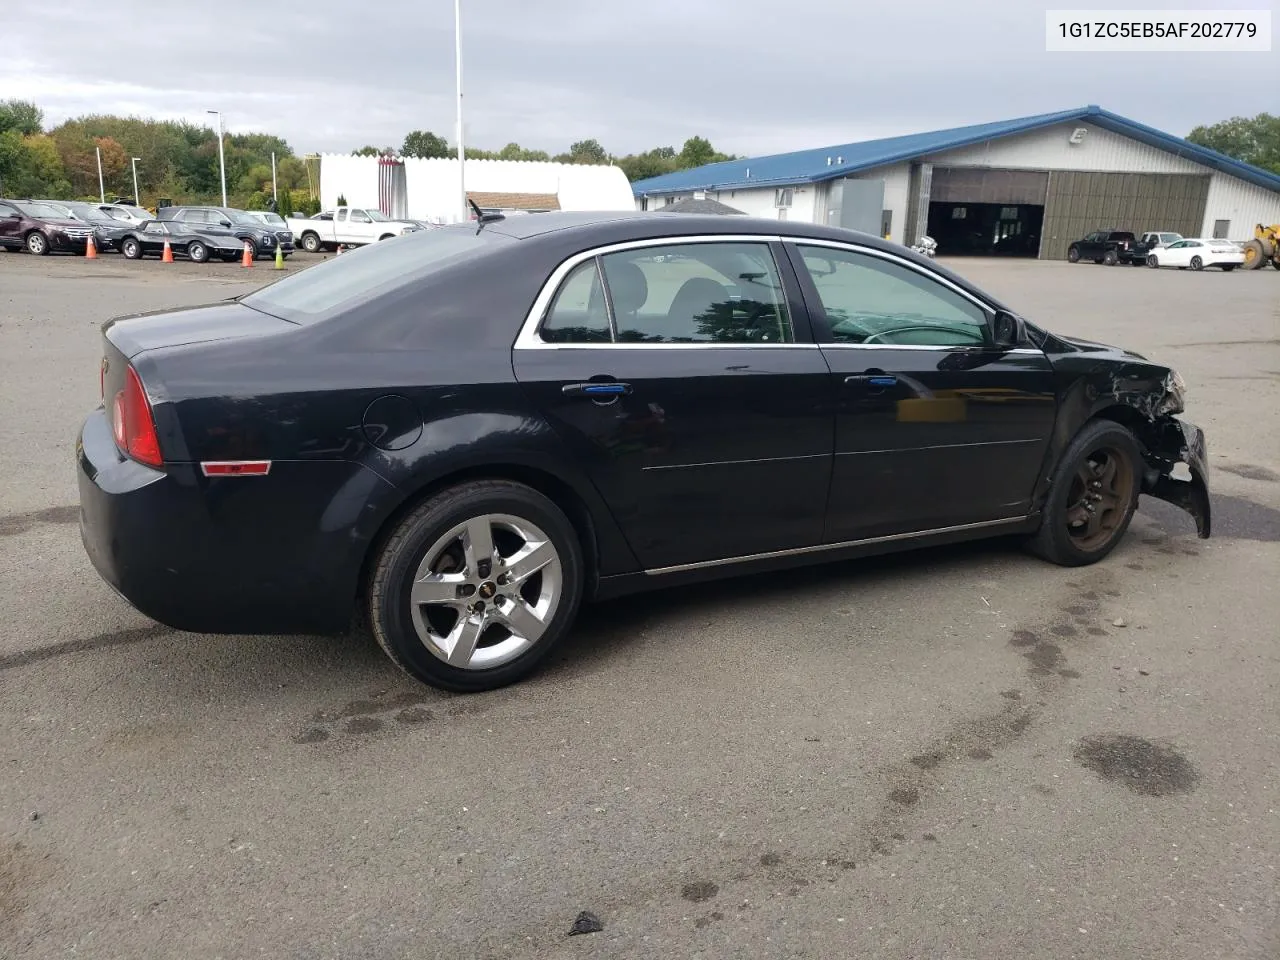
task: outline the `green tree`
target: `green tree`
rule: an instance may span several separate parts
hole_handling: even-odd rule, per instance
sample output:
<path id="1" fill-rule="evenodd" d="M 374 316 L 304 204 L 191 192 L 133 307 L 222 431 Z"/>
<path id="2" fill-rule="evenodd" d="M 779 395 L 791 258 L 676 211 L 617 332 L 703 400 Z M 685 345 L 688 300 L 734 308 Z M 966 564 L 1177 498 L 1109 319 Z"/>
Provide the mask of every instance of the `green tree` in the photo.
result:
<path id="1" fill-rule="evenodd" d="M 1210 148 L 1244 162 L 1280 174 L 1280 116 L 1265 113 L 1261 113 L 1252 118 L 1236 117 L 1208 126 L 1197 126 L 1186 138 L 1193 143 Z"/>
<path id="2" fill-rule="evenodd" d="M 572 143 L 567 154 L 563 154 L 555 158 L 559 162 L 578 164 L 607 164 L 609 160 L 609 155 L 598 141 L 593 138 Z"/>
<path id="3" fill-rule="evenodd" d="M 351 151 L 353 156 L 379 156 L 385 153 L 394 153 L 394 149 L 389 147 L 381 149 L 371 145 L 366 145 L 356 150 Z"/>
<path id="4" fill-rule="evenodd" d="M 427 158 L 448 158 L 451 154 L 450 146 L 446 140 L 430 131 L 415 130 L 407 134 L 402 145 L 401 154 L 406 157 Z"/>
<path id="5" fill-rule="evenodd" d="M 41 133 L 43 129 L 43 112 L 35 103 L 15 99 L 0 100 L 0 133 L 12 130 L 23 136 L 28 136 Z"/>

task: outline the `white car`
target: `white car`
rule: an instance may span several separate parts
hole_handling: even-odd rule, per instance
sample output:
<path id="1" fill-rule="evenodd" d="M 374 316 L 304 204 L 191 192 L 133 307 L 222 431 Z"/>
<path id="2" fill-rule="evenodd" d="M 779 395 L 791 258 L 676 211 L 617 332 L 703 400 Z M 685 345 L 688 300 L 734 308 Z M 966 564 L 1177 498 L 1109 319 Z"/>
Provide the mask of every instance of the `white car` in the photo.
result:
<path id="1" fill-rule="evenodd" d="M 147 209 L 129 204 L 99 204 L 99 209 L 114 219 L 137 226 L 157 218 Z"/>
<path id="2" fill-rule="evenodd" d="M 1181 240 L 1149 252 L 1146 261 L 1151 268 L 1172 267 L 1183 269 L 1201 270 L 1207 267 L 1218 267 L 1227 273 L 1245 262 L 1244 251 L 1236 244 L 1228 240 L 1207 238 L 1194 238 Z"/>

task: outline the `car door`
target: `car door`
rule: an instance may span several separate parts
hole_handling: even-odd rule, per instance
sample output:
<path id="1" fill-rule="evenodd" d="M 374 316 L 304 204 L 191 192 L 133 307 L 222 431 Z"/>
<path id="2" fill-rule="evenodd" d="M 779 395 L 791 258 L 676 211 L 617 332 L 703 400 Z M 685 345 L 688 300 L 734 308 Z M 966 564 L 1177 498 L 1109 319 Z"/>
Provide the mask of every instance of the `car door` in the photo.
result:
<path id="1" fill-rule="evenodd" d="M 809 333 L 803 307 L 779 246 L 766 238 L 736 237 L 646 241 L 576 255 L 559 268 L 537 302 L 513 353 L 517 379 L 603 495 L 643 567 L 653 570 L 819 545 L 831 469 L 833 418 L 829 394 L 829 369 Z"/>
<path id="2" fill-rule="evenodd" d="M 1165 266 L 1184 267 L 1189 264 L 1191 253 L 1191 241 L 1181 240 L 1172 244 L 1163 250 L 1159 256 L 1160 264 Z"/>
<path id="3" fill-rule="evenodd" d="M 154 220 L 146 223 L 136 230 L 135 234 L 141 246 L 143 254 L 162 253 L 164 242 L 167 236 L 167 223 L 160 221 Z"/>
<path id="4" fill-rule="evenodd" d="M 1011 521 L 1029 513 L 1033 489 L 1049 443 L 1056 410 L 1054 376 L 1045 354 L 1029 345 L 1006 350 L 994 347 L 991 332 L 994 309 L 936 272 L 882 250 L 824 241 L 797 241 L 786 246 L 800 276 L 816 336 L 830 366 L 836 396 L 835 453 L 825 538 L 833 543 Z"/>
<path id="5" fill-rule="evenodd" d="M 20 246 L 22 242 L 21 229 L 23 221 L 23 216 L 17 208 L 5 203 L 0 203 L 0 245 L 7 246 Z"/>
<path id="6" fill-rule="evenodd" d="M 375 230 L 376 226 L 372 219 L 366 211 L 361 209 L 353 209 L 349 211 L 348 224 L 348 229 L 354 242 L 369 242 L 375 239 Z"/>

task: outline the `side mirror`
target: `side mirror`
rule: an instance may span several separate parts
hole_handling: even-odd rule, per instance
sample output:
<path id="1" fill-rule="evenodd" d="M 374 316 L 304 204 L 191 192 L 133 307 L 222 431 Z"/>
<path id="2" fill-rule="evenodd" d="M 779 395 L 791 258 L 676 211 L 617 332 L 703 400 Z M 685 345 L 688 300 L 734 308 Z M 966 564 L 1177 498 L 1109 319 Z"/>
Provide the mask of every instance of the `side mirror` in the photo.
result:
<path id="1" fill-rule="evenodd" d="M 1016 348 L 1025 342 L 1026 333 L 1025 324 L 1021 318 L 1007 311 L 1001 310 L 996 313 L 992 326 L 993 338 L 996 347 L 1004 349 Z"/>

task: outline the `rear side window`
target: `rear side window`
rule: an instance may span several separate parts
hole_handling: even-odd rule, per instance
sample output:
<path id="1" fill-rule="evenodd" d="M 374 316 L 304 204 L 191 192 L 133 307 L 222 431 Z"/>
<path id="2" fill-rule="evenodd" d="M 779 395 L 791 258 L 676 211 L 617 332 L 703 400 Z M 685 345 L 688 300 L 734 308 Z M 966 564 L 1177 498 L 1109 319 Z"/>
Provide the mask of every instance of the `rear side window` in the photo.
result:
<path id="1" fill-rule="evenodd" d="M 551 305 L 541 331 L 544 341 L 555 343 L 583 343 L 610 342 L 612 338 L 608 312 L 597 262 L 594 258 L 577 266 L 564 282 Z"/>
<path id="2" fill-rule="evenodd" d="M 539 334 L 547 342 L 609 342 L 610 310 L 618 343 L 743 344 L 793 343 L 794 334 L 773 252 L 766 243 L 725 241 L 709 243 L 677 243 L 619 251 L 598 257 L 606 288 L 599 291 L 594 259 L 575 268 L 560 289 Z"/>
<path id="3" fill-rule="evenodd" d="M 280 280 L 242 298 L 240 302 L 254 309 L 299 324 L 313 323 L 335 315 L 345 309 L 415 283 L 479 254 L 496 243 L 514 242 L 498 234 L 477 231 L 469 224 L 426 232 L 416 232 L 390 241 L 366 245 L 352 252 L 328 260 Z"/>

